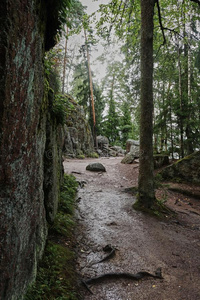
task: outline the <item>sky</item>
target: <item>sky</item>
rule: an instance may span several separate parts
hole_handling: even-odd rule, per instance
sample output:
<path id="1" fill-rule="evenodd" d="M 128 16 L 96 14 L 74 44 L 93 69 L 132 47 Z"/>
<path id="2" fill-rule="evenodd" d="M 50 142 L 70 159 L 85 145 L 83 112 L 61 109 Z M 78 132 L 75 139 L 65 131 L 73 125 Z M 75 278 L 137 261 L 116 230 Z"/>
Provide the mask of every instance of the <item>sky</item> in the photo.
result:
<path id="1" fill-rule="evenodd" d="M 87 6 L 87 13 L 90 14 L 98 10 L 100 4 L 106 4 L 110 2 L 109 0 L 80 0 L 81 3 L 85 6 Z"/>
<path id="2" fill-rule="evenodd" d="M 107 60 L 112 61 L 117 60 L 121 60 L 121 58 L 119 54 L 119 46 L 114 47 L 113 44 L 111 46 L 106 52 L 106 61 L 103 62 L 98 60 L 98 56 L 99 57 L 103 54 L 105 54 L 105 52 L 104 48 L 102 44 L 103 40 L 100 40 L 98 44 L 94 47 L 92 47 L 92 50 L 90 56 L 91 69 L 94 75 L 94 80 L 100 83 L 103 78 L 105 77 L 108 64 Z M 73 54 L 71 55 L 74 57 L 79 54 L 79 50 L 81 46 L 85 43 L 83 31 L 81 34 L 70 37 L 68 41 L 69 48 L 72 49 Z M 89 16 L 90 15 L 98 10 L 100 4 L 107 4 L 112 0 L 80 0 L 81 3 L 85 6 L 87 6 L 86 12 Z M 69 73 L 69 82 L 71 82 L 73 73 L 73 69 Z M 72 61 L 75 63 L 75 60 Z M 69 83 L 70 87 L 71 83 Z"/>
<path id="3" fill-rule="evenodd" d="M 101 40 L 92 50 L 90 59 L 91 63 L 91 69 L 95 75 L 95 80 L 100 81 L 104 76 L 105 78 L 106 68 L 107 67 L 106 63 L 99 62 L 97 58 L 104 53 L 104 48 L 101 43 Z M 85 6 L 87 6 L 86 12 L 89 16 L 90 15 L 98 10 L 100 4 L 107 4 L 111 1 L 109 0 L 80 0 L 81 3 Z M 84 44 L 84 40 L 83 33 L 78 35 L 72 36 L 69 42 L 72 48 L 76 49 L 77 54 L 78 52 L 79 47 Z M 114 49 L 112 44 L 112 46 L 110 50 L 110 56 L 111 56 L 110 60 L 114 61 L 114 57 L 113 50 L 117 51 L 116 50 L 118 49 Z M 105 57 L 109 58 L 109 55 Z"/>

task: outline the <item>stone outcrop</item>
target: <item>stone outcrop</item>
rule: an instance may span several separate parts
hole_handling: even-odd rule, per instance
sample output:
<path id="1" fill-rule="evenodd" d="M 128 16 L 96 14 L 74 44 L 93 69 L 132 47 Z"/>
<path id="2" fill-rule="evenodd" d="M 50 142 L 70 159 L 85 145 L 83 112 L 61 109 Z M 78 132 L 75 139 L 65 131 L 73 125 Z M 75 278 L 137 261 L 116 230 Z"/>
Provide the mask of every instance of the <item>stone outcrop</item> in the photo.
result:
<path id="1" fill-rule="evenodd" d="M 113 157 L 120 156 L 124 156 L 125 151 L 119 146 L 111 146 L 109 145 L 109 141 L 107 137 L 103 136 L 97 136 L 97 141 L 98 147 L 97 151 L 98 155 L 104 157 L 108 157 L 112 156 Z"/>
<path id="2" fill-rule="evenodd" d="M 138 151 L 139 145 L 139 141 L 134 140 L 130 139 L 129 138 L 126 142 L 126 153 L 133 152 L 133 150 L 135 147 Z"/>
<path id="3" fill-rule="evenodd" d="M 162 170 L 160 173 L 165 180 L 169 180 L 181 182 L 187 182 L 191 183 L 200 184 L 200 151 L 199 151 L 187 156 Z"/>
<path id="4" fill-rule="evenodd" d="M 90 127 L 85 117 L 85 115 L 83 110 L 72 98 L 72 97 L 66 95 L 70 104 L 71 109 L 70 107 L 68 110 L 68 115 L 66 123 L 64 127 L 65 142 L 64 143 L 64 155 L 70 157 L 78 157 L 82 155 L 91 156 L 92 153 L 94 153 L 94 143 Z"/>
<path id="5" fill-rule="evenodd" d="M 124 158 L 122 159 L 121 163 L 128 164 L 129 164 L 133 163 L 135 159 L 139 158 L 139 141 L 137 141 L 129 139 L 128 141 L 127 139 L 126 146 L 126 154 Z"/>
<path id="6" fill-rule="evenodd" d="M 132 164 L 134 162 L 135 158 L 134 154 L 133 154 L 129 152 L 129 154 L 128 152 L 122 160 L 121 163 L 126 164 Z"/>
<path id="7" fill-rule="evenodd" d="M 47 221 L 52 222 L 56 212 L 59 187 L 59 182 L 62 176 L 62 160 L 60 148 L 63 142 L 63 130 L 51 116 L 48 95 L 48 91 L 45 86 L 43 62 L 44 56 L 44 48 L 49 49 L 54 43 L 54 38 L 51 34 L 58 30 L 53 29 L 53 22 L 49 18 L 45 0 L 5 0 L 0 2 L 0 23 L 1 27 L 0 36 L 0 199 L 1 203 L 0 210 L 0 299 L 7 300 L 22 299 L 27 287 L 35 278 L 38 260 L 42 257 L 47 235 Z M 45 20 L 50 22 L 52 30 L 45 34 L 46 25 Z M 53 11 L 54 17 L 57 12 Z M 51 5 L 55 4 L 52 0 Z"/>

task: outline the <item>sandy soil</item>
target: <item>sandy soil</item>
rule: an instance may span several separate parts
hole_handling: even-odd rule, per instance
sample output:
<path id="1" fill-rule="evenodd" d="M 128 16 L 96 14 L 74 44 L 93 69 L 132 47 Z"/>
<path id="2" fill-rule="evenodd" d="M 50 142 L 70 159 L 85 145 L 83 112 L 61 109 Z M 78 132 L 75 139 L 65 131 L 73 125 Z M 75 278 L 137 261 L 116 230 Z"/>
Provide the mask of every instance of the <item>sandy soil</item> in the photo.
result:
<path id="1" fill-rule="evenodd" d="M 137 185 L 138 171 L 138 164 L 128 165 L 121 164 L 121 158 L 99 158 L 101 159 L 69 160 L 64 161 L 65 172 L 74 174 L 80 183 L 77 204 L 77 263 L 76 268 L 81 280 L 112 272 L 127 272 L 135 274 L 140 271 L 146 271 L 154 273 L 157 268 L 162 268 L 163 279 L 156 279 L 148 277 L 144 278 L 139 281 L 133 281 L 129 279 L 109 279 L 89 286 L 93 294 L 80 284 L 79 291 L 81 300 L 191 300 L 200 300 L 200 201 L 194 198 L 184 196 L 179 193 L 161 189 L 157 191 L 157 197 L 167 197 L 167 205 L 178 213 L 174 219 L 167 218 L 163 220 L 159 220 L 136 211 L 131 207 L 135 200 L 133 195 L 127 192 L 127 188 Z M 96 173 L 85 170 L 89 162 L 100 162 L 106 167 L 107 173 Z M 110 259 L 100 263 L 95 263 L 107 255 L 102 249 L 109 244 L 116 248 L 116 255 Z"/>

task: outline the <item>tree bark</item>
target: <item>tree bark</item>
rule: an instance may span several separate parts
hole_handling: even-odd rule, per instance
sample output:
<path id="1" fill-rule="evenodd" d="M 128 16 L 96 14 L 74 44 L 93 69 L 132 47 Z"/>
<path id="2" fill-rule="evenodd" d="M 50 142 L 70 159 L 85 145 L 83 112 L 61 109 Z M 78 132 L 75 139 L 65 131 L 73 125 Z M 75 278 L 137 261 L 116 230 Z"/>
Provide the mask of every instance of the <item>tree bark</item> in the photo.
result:
<path id="1" fill-rule="evenodd" d="M 140 161 L 139 168 L 138 199 L 138 203 L 143 206 L 147 208 L 151 208 L 155 201 L 154 182 L 154 177 L 153 172 L 154 168 L 153 157 L 153 22 L 154 8 L 155 0 L 141 0 L 141 101 L 140 132 Z"/>
<path id="2" fill-rule="evenodd" d="M 184 132 L 183 125 L 183 99 L 182 82 L 182 74 L 181 61 L 181 57 L 180 59 L 181 53 L 180 47 L 178 44 L 178 61 L 179 79 L 179 92 L 180 110 L 179 116 L 180 128 L 180 154 L 179 154 L 182 159 L 184 156 L 184 145 L 183 136 Z"/>

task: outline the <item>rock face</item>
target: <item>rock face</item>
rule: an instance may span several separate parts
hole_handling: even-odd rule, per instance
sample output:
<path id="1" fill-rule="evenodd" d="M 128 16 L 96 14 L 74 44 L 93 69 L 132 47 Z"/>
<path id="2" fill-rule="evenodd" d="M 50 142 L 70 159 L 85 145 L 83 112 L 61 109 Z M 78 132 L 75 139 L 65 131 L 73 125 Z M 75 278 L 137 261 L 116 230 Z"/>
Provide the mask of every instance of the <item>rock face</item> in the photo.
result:
<path id="1" fill-rule="evenodd" d="M 139 141 L 134 140 L 130 139 L 129 138 L 126 142 L 126 153 L 133 152 L 132 150 L 131 152 L 131 147 L 132 147 L 133 150 L 135 148 L 131 146 L 134 146 L 135 146 L 136 149 L 140 148 L 139 147 Z"/>
<path id="2" fill-rule="evenodd" d="M 109 145 L 109 141 L 107 137 L 103 136 L 99 135 L 101 136 L 97 136 L 97 138 L 98 148 L 102 150 L 105 145 L 109 146 L 107 145 Z"/>
<path id="3" fill-rule="evenodd" d="M 86 168 L 86 170 L 96 172 L 106 172 L 106 170 L 104 166 L 100 163 L 93 163 L 89 164 Z"/>
<path id="4" fill-rule="evenodd" d="M 80 106 L 69 96 L 67 96 L 69 101 L 71 105 L 71 107 L 69 110 L 67 121 L 65 126 L 64 129 L 65 140 L 64 145 L 64 155 L 66 156 L 73 157 L 77 157 L 84 154 L 84 155 L 89 156 L 93 153 L 94 153 L 94 143 L 90 127 L 87 121 L 86 121 L 84 112 Z"/>
<path id="5" fill-rule="evenodd" d="M 191 183 L 200 184 L 200 151 L 198 151 L 186 157 L 167 167 L 160 172 L 160 173 L 164 179 L 170 179 L 168 180 L 191 182 Z"/>
<path id="6" fill-rule="evenodd" d="M 22 299 L 28 285 L 35 278 L 38 259 L 42 256 L 47 234 L 47 221 L 52 222 L 56 212 L 60 178 L 62 177 L 62 161 L 60 148 L 63 142 L 63 131 L 51 117 L 49 111 L 49 102 L 44 83 L 44 70 L 43 66 L 44 48 L 49 49 L 54 42 L 52 36 L 45 34 L 45 20 L 49 20 L 45 1 L 27 0 L 5 0 L 0 2 L 0 22 L 2 30 L 0 32 L 0 134 L 0 229 L 0 299 L 8 300 Z"/>
<path id="7" fill-rule="evenodd" d="M 134 154 L 133 154 L 129 152 L 129 154 L 128 152 L 122 160 L 121 163 L 126 164 L 132 164 L 134 162 L 135 158 Z"/>
<path id="8" fill-rule="evenodd" d="M 126 146 L 126 154 L 124 158 L 122 159 L 121 163 L 128 164 L 129 164 L 133 163 L 135 159 L 139 158 L 139 142 L 134 140 L 129 139 L 128 141 L 127 139 Z"/>
<path id="9" fill-rule="evenodd" d="M 98 156 L 107 157 L 111 156 L 113 157 L 120 156 L 124 156 L 125 151 L 119 146 L 111 146 L 109 145 L 109 141 L 107 137 L 103 136 L 97 136 L 98 147 L 97 152 L 100 155 Z"/>

